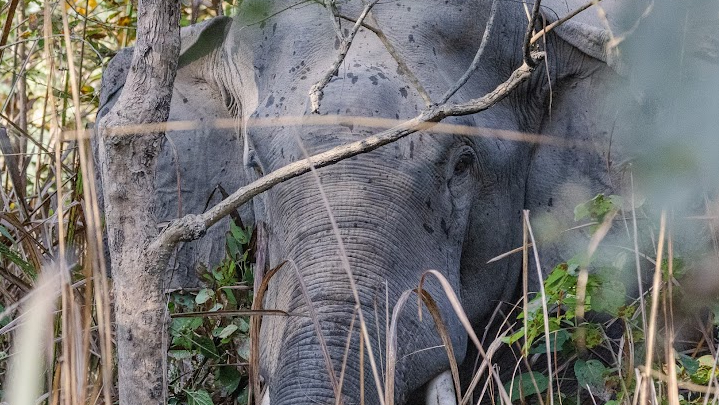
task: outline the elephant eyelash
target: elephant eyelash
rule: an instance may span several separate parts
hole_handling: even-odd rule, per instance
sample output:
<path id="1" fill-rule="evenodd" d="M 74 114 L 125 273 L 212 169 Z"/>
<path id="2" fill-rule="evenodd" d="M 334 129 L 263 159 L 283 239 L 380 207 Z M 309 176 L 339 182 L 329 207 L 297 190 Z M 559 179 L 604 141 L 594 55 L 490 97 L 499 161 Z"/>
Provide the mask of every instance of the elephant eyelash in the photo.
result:
<path id="1" fill-rule="evenodd" d="M 476 158 L 474 154 L 466 153 L 459 158 L 455 164 L 454 171 L 454 175 L 460 175 L 465 173 L 469 171 L 473 168 L 475 161 L 476 163 Z"/>

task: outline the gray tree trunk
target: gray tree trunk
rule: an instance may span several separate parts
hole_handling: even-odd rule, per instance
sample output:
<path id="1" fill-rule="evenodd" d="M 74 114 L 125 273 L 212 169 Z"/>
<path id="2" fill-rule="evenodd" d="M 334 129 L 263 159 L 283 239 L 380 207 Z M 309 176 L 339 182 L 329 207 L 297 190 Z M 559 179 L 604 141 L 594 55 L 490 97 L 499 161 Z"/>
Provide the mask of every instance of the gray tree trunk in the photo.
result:
<path id="1" fill-rule="evenodd" d="M 180 8 L 178 0 L 139 0 L 137 39 L 131 66 L 123 92 L 118 101 L 99 125 L 98 141 L 110 254 L 112 263 L 117 340 L 120 404 L 166 404 L 166 304 L 162 282 L 164 267 L 157 266 L 157 260 L 152 260 L 148 245 L 159 234 L 153 206 L 154 184 L 157 157 L 163 133 L 142 133 L 142 125 L 165 122 L 167 120 L 180 50 L 179 19 Z M 128 126 L 136 128 L 129 133 L 117 129 Z"/>

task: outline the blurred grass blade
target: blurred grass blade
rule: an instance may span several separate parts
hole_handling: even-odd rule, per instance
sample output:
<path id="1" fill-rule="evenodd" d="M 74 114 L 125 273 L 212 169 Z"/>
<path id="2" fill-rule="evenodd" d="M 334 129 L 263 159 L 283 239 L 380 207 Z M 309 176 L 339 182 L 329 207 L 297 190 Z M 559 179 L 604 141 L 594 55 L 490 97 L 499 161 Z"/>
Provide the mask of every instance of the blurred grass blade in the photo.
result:
<path id="1" fill-rule="evenodd" d="M 44 380 L 44 364 L 46 353 L 52 343 L 52 321 L 60 286 L 59 269 L 46 269 L 41 276 L 36 288 L 36 292 L 24 306 L 24 311 L 27 315 L 17 333 L 14 352 L 12 356 L 8 387 L 8 403 L 15 405 L 35 405 L 37 399 L 40 395 Z"/>

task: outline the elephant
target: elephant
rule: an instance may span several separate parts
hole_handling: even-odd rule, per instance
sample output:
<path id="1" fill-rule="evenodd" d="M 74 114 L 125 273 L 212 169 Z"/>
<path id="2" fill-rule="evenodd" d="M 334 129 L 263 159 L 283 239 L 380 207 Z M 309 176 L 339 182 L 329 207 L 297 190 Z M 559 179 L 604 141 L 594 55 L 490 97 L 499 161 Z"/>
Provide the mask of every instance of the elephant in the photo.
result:
<path id="1" fill-rule="evenodd" d="M 539 222 L 548 218 L 571 218 L 572 207 L 600 192 L 611 192 L 621 185 L 619 133 L 631 129 L 615 128 L 618 115 L 631 115 L 632 107 L 607 102 L 606 93 L 623 90 L 622 60 L 607 48 L 610 29 L 623 30 L 622 22 L 586 16 L 591 10 L 545 34 L 536 47 L 547 54 L 527 81 L 483 113 L 448 118 L 442 122 L 474 129 L 474 136 L 426 129 L 380 148 L 283 182 L 260 195 L 237 213 L 244 222 L 265 224 L 269 268 L 285 265 L 269 282 L 263 306 L 292 314 L 287 317 L 264 317 L 261 328 L 260 371 L 267 389 L 265 400 L 272 404 L 336 403 L 326 355 L 336 378 L 343 374 L 341 394 L 345 403 L 381 403 L 368 358 L 360 359 L 359 314 L 364 323 L 366 353 L 372 352 L 382 375 L 389 319 L 402 292 L 416 288 L 421 276 L 430 269 L 440 272 L 457 295 L 474 330 L 491 338 L 497 329 L 489 324 L 498 307 L 508 314 L 522 291 L 521 254 L 488 261 L 523 244 L 523 209 Z M 278 0 L 270 2 L 242 2 L 236 18 L 218 17 L 182 30 L 182 47 L 169 121 L 199 121 L 199 128 L 168 131 L 158 166 L 156 216 L 165 222 L 188 213 L 199 213 L 223 198 L 219 190 L 232 191 L 290 163 L 377 132 L 386 120 L 406 121 L 440 100 L 471 64 L 492 14 L 494 18 L 478 68 L 448 102 L 458 103 L 485 95 L 507 80 L 523 62 L 523 47 L 529 11 L 520 2 L 451 0 L 429 0 L 378 2 L 364 21 L 337 72 L 324 87 L 319 112 L 330 124 L 314 122 L 309 93 L 336 59 L 343 42 L 366 4 L 361 1 L 323 2 Z M 398 316 L 394 403 L 417 403 L 428 383 L 451 368 L 432 317 L 410 299 Z M 168 284 L 196 285 L 195 267 L 219 261 L 223 247 L 227 221 L 214 225 L 203 240 L 182 245 L 169 268 Z M 436 301 L 465 384 L 479 355 L 439 282 L 430 278 L 423 287 Z M 108 113 L 122 90 L 131 50 L 122 51 L 111 61 L 104 75 L 99 118 Z M 562 241 L 577 239 L 577 233 L 556 237 L 556 224 L 538 232 L 542 269 L 560 260 Z M 576 1 L 544 1 L 535 32 L 581 4 Z M 281 117 L 297 118 L 274 126 L 250 124 Z M 234 119 L 234 127 L 213 128 L 214 119 Z M 618 9 L 620 1 L 604 1 L 604 10 Z M 516 134 L 537 134 L 532 142 L 516 138 Z M 371 118 L 357 123 L 351 117 Z"/>

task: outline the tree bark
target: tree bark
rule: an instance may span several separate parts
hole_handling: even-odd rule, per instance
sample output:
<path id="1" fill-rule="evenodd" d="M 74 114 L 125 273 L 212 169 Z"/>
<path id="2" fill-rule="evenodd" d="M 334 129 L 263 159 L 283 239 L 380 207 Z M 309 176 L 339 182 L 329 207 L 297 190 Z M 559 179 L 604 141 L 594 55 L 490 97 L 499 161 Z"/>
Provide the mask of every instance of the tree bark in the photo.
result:
<path id="1" fill-rule="evenodd" d="M 151 265 L 154 261 L 149 259 L 148 246 L 158 233 L 154 209 L 155 171 L 162 133 L 122 135 L 112 131 L 119 127 L 167 121 L 180 50 L 179 0 L 139 0 L 137 40 L 128 77 L 119 100 L 99 124 L 99 150 L 105 207 L 114 289 L 118 361 L 118 384 L 120 404 L 166 404 L 166 377 L 165 373 L 167 316 L 163 280 L 164 268 Z"/>

